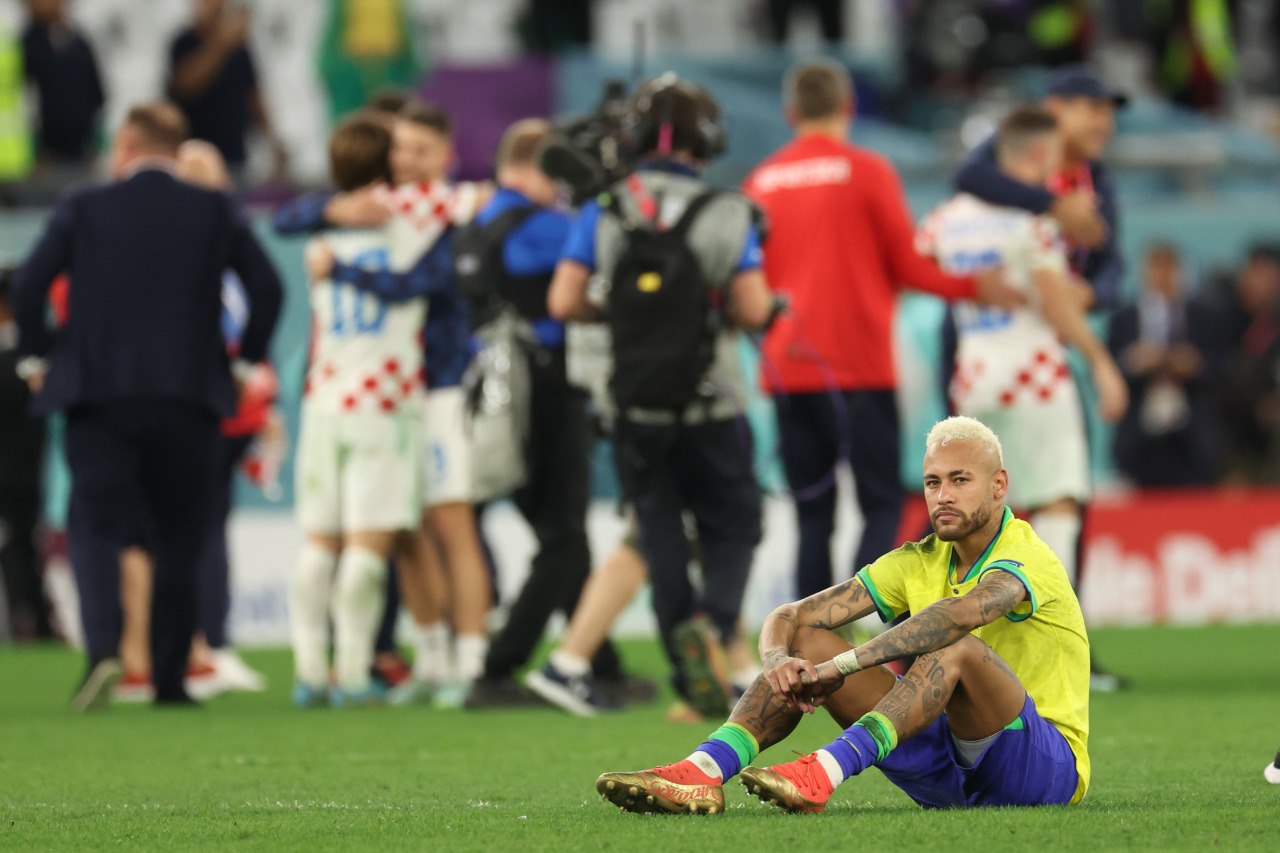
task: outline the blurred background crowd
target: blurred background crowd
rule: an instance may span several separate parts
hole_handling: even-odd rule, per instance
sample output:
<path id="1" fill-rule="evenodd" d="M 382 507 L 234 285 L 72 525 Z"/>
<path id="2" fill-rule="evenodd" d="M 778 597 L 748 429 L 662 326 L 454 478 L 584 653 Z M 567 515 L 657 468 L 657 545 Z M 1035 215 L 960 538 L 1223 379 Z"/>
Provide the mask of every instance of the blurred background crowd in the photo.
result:
<path id="1" fill-rule="evenodd" d="M 1093 421 L 1094 472 L 1108 488 L 1280 483 L 1280 3 L 1270 0 L 658 0 L 250 0 L 0 0 L 0 239 L 0 248 L 19 261 L 49 206 L 65 190 L 102 174 L 108 137 L 134 102 L 166 96 L 184 110 L 194 135 L 220 151 L 244 204 L 263 213 L 326 181 L 325 141 L 336 120 L 386 88 L 409 88 L 454 115 L 455 179 L 487 178 L 499 134 L 517 118 L 582 113 L 594 107 L 607 78 L 631 79 L 670 68 L 708 88 L 722 104 L 731 143 L 708 173 L 710 182 L 733 187 L 789 134 L 779 117 L 781 74 L 796 55 L 827 53 L 854 70 L 858 114 L 853 140 L 886 155 L 901 173 L 916 216 L 951 192 L 951 174 L 966 151 L 988 134 L 1011 103 L 1036 97 L 1054 67 L 1086 60 L 1132 97 L 1107 156 L 1123 206 L 1119 236 L 1128 264 L 1120 309 L 1100 324 L 1130 384 L 1133 405 L 1114 429 Z M 14 524 L 61 526 L 65 511 L 65 475 L 43 463 L 45 426 L 25 416 L 26 387 L 14 377 L 7 310 L 0 304 L 0 501 L 27 508 Z M 917 437 L 945 408 L 936 375 L 940 306 L 928 296 L 908 296 L 898 317 L 905 433 Z M 284 410 L 296 409 L 307 335 L 306 306 L 287 306 L 275 343 Z M 262 228 L 262 239 L 286 278 L 301 276 L 300 249 Z M 4 626 L 20 636 L 46 635 L 51 628 L 43 615 Z M 905 443 L 904 482 L 916 480 L 918 442 Z M 599 464 L 594 494 L 610 494 L 608 466 Z"/>

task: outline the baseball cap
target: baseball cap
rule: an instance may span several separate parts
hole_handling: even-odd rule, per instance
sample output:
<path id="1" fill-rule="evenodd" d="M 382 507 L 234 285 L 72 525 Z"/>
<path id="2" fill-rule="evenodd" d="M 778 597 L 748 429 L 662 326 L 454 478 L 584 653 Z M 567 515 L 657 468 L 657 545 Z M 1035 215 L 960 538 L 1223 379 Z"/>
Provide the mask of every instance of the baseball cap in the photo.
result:
<path id="1" fill-rule="evenodd" d="M 1128 95 L 1105 83 L 1094 70 L 1084 64 L 1072 64 L 1055 69 L 1050 76 L 1046 94 L 1050 96 L 1067 97 L 1084 97 L 1096 100 L 1109 100 L 1117 107 L 1124 107 L 1129 101 Z"/>

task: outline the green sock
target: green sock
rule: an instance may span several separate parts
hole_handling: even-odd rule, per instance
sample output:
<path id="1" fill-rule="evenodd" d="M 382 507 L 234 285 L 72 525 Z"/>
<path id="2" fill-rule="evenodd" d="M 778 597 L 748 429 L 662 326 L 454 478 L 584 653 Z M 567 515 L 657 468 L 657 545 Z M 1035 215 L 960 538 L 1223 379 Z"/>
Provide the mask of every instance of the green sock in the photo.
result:
<path id="1" fill-rule="evenodd" d="M 877 749 L 876 763 L 883 761 L 898 744 L 898 738 L 896 730 L 891 722 L 881 713 L 873 711 L 865 715 L 856 722 L 865 728 L 875 741 Z"/>
<path id="2" fill-rule="evenodd" d="M 742 767 L 748 765 L 759 753 L 758 742 L 752 733 L 742 726 L 734 723 L 726 723 L 711 734 L 705 742 L 701 744 L 690 758 L 707 770 L 711 769 L 704 757 L 709 757 L 718 771 L 721 779 L 726 781 L 738 773 Z"/>

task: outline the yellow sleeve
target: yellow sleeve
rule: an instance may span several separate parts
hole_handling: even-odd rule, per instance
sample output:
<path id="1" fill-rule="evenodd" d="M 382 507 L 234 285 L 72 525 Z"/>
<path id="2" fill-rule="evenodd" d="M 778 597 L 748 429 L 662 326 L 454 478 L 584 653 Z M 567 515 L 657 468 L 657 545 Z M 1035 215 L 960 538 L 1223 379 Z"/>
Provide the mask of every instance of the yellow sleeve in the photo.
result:
<path id="1" fill-rule="evenodd" d="M 985 564 L 979 576 L 979 583 L 981 583 L 981 578 L 994 571 L 1003 571 L 1013 575 L 1021 582 L 1026 589 L 1028 594 L 1027 599 L 1020 603 L 1016 608 L 1004 616 L 1011 621 L 1022 621 L 1028 618 L 1038 610 L 1040 605 L 1039 587 L 1032 578 L 1034 572 L 1028 571 L 1028 567 L 1025 563 L 1012 559 L 998 559 Z"/>
<path id="2" fill-rule="evenodd" d="M 899 552 L 890 552 L 857 572 L 856 576 L 869 593 L 882 620 L 888 623 L 908 610 L 905 580 L 904 560 Z"/>

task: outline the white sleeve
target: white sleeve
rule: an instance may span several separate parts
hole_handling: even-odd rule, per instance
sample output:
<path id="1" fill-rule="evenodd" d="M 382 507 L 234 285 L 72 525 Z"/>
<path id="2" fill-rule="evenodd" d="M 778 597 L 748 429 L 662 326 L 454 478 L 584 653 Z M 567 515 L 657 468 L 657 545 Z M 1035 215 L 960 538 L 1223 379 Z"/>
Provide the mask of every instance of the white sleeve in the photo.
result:
<path id="1" fill-rule="evenodd" d="M 1069 268 L 1065 243 L 1056 224 L 1046 216 L 1037 216 L 1029 219 L 1027 228 L 1022 237 L 1026 260 L 1030 271 L 1067 272 Z"/>

